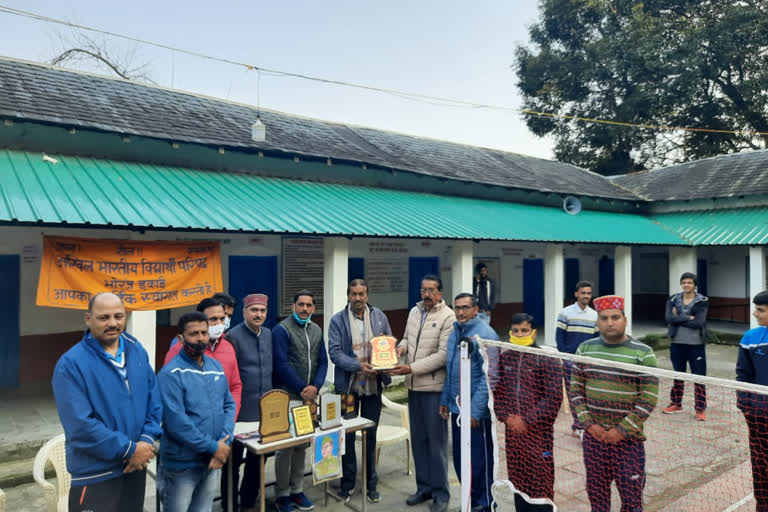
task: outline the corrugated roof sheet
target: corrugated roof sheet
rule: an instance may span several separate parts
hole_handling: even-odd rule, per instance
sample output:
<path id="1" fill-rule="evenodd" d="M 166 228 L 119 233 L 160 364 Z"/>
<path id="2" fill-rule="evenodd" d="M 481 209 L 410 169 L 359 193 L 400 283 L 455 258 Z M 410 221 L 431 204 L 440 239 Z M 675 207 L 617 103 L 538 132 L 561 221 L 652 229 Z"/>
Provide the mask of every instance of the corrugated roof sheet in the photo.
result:
<path id="1" fill-rule="evenodd" d="M 684 245 L 682 239 L 643 216 L 584 210 L 574 217 L 557 208 L 346 185 L 320 183 L 133 163 L 56 155 L 57 163 L 44 160 L 41 154 L 0 150 L 0 222 L 38 223 L 253 232 L 492 240 L 511 240 Z"/>
<path id="2" fill-rule="evenodd" d="M 637 196 L 597 174 L 565 163 L 478 147 L 307 118 L 261 108 L 260 114 L 267 128 L 267 140 L 258 144 L 251 140 L 251 125 L 258 115 L 255 107 L 179 91 L 54 68 L 46 65 L 0 58 L 0 116 L 12 119 L 44 122 L 185 142 L 264 150 L 291 155 L 302 155 L 363 163 L 441 178 L 529 190 L 631 200 L 638 200 Z"/>
<path id="3" fill-rule="evenodd" d="M 680 212 L 656 215 L 653 219 L 669 230 L 675 233 L 694 245 L 759 245 L 768 244 L 768 207 L 755 207 L 749 208 Z"/>

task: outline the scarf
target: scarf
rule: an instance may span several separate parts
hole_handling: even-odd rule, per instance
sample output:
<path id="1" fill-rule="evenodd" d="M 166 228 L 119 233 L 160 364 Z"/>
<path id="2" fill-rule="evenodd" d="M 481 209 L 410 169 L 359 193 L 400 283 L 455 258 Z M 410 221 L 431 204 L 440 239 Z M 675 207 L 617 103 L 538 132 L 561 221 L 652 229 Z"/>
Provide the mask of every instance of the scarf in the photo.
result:
<path id="1" fill-rule="evenodd" d="M 348 314 L 352 343 L 353 351 L 358 360 L 365 362 L 370 362 L 370 345 L 369 341 L 373 338 L 373 331 L 370 319 L 370 311 L 366 304 L 364 311 L 363 324 L 363 334 L 359 328 L 359 320 L 349 307 Z M 377 376 L 368 376 L 361 372 L 356 372 L 352 377 L 350 384 L 350 392 L 362 396 L 367 396 L 376 395 L 378 391 L 377 386 Z"/>

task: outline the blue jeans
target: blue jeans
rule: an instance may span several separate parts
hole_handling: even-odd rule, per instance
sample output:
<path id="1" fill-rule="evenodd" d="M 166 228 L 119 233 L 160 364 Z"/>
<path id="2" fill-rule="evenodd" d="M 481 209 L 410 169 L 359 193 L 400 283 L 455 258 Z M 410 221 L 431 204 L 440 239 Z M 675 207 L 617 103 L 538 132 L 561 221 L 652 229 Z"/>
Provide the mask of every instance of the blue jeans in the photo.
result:
<path id="1" fill-rule="evenodd" d="M 674 370 L 680 372 L 686 372 L 688 366 L 690 366 L 691 373 L 698 375 L 706 375 L 706 362 L 705 345 L 691 345 L 672 342 L 670 346 L 670 357 Z M 695 411 L 703 411 L 707 408 L 706 401 L 706 388 L 704 384 L 694 383 Z M 675 379 L 670 392 L 670 401 L 675 405 L 681 406 L 684 390 L 684 381 Z"/>
<path id="2" fill-rule="evenodd" d="M 220 478 L 220 469 L 213 470 L 201 465 L 193 468 L 174 470 L 163 469 L 163 496 L 162 500 L 164 512 L 210 512 L 213 506 L 213 502 Z"/>

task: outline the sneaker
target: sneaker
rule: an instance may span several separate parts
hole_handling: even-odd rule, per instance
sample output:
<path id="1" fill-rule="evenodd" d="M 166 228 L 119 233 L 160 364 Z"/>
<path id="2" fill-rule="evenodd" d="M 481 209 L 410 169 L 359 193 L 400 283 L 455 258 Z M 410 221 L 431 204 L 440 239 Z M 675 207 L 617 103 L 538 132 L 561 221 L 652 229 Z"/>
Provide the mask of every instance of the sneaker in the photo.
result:
<path id="1" fill-rule="evenodd" d="M 353 492 L 353 490 L 339 488 L 337 491 L 337 497 L 344 502 L 349 502 L 352 496 Z"/>
<path id="2" fill-rule="evenodd" d="M 290 499 L 295 506 L 297 508 L 304 511 L 314 510 L 314 505 L 303 492 L 298 493 L 290 495 Z"/>
<path id="3" fill-rule="evenodd" d="M 705 410 L 700 410 L 702 411 L 697 411 L 695 412 L 695 416 L 698 421 L 706 421 L 706 414 Z"/>
<path id="4" fill-rule="evenodd" d="M 381 497 L 380 493 L 376 490 L 372 490 L 368 490 L 367 495 L 367 500 L 371 503 L 377 503 L 381 501 Z"/>
<path id="5" fill-rule="evenodd" d="M 282 496 L 276 498 L 275 506 L 278 512 L 290 512 L 295 510 L 296 508 L 293 502 L 289 496 Z"/>
<path id="6" fill-rule="evenodd" d="M 676 405 L 676 404 L 671 403 L 661 411 L 665 414 L 673 414 L 678 413 L 682 411 L 682 407 L 680 405 Z"/>

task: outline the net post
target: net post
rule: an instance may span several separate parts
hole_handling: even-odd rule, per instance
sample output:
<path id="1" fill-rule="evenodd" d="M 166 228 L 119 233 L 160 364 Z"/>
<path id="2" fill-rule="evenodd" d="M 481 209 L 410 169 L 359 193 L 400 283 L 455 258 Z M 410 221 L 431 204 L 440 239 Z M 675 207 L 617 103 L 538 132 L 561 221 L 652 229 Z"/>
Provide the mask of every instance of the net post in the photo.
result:
<path id="1" fill-rule="evenodd" d="M 460 408 L 461 440 L 460 444 L 461 450 L 461 512 L 469 512 L 471 508 L 471 406 L 471 367 L 470 358 L 471 342 L 467 337 L 461 340 L 460 349 Z"/>

